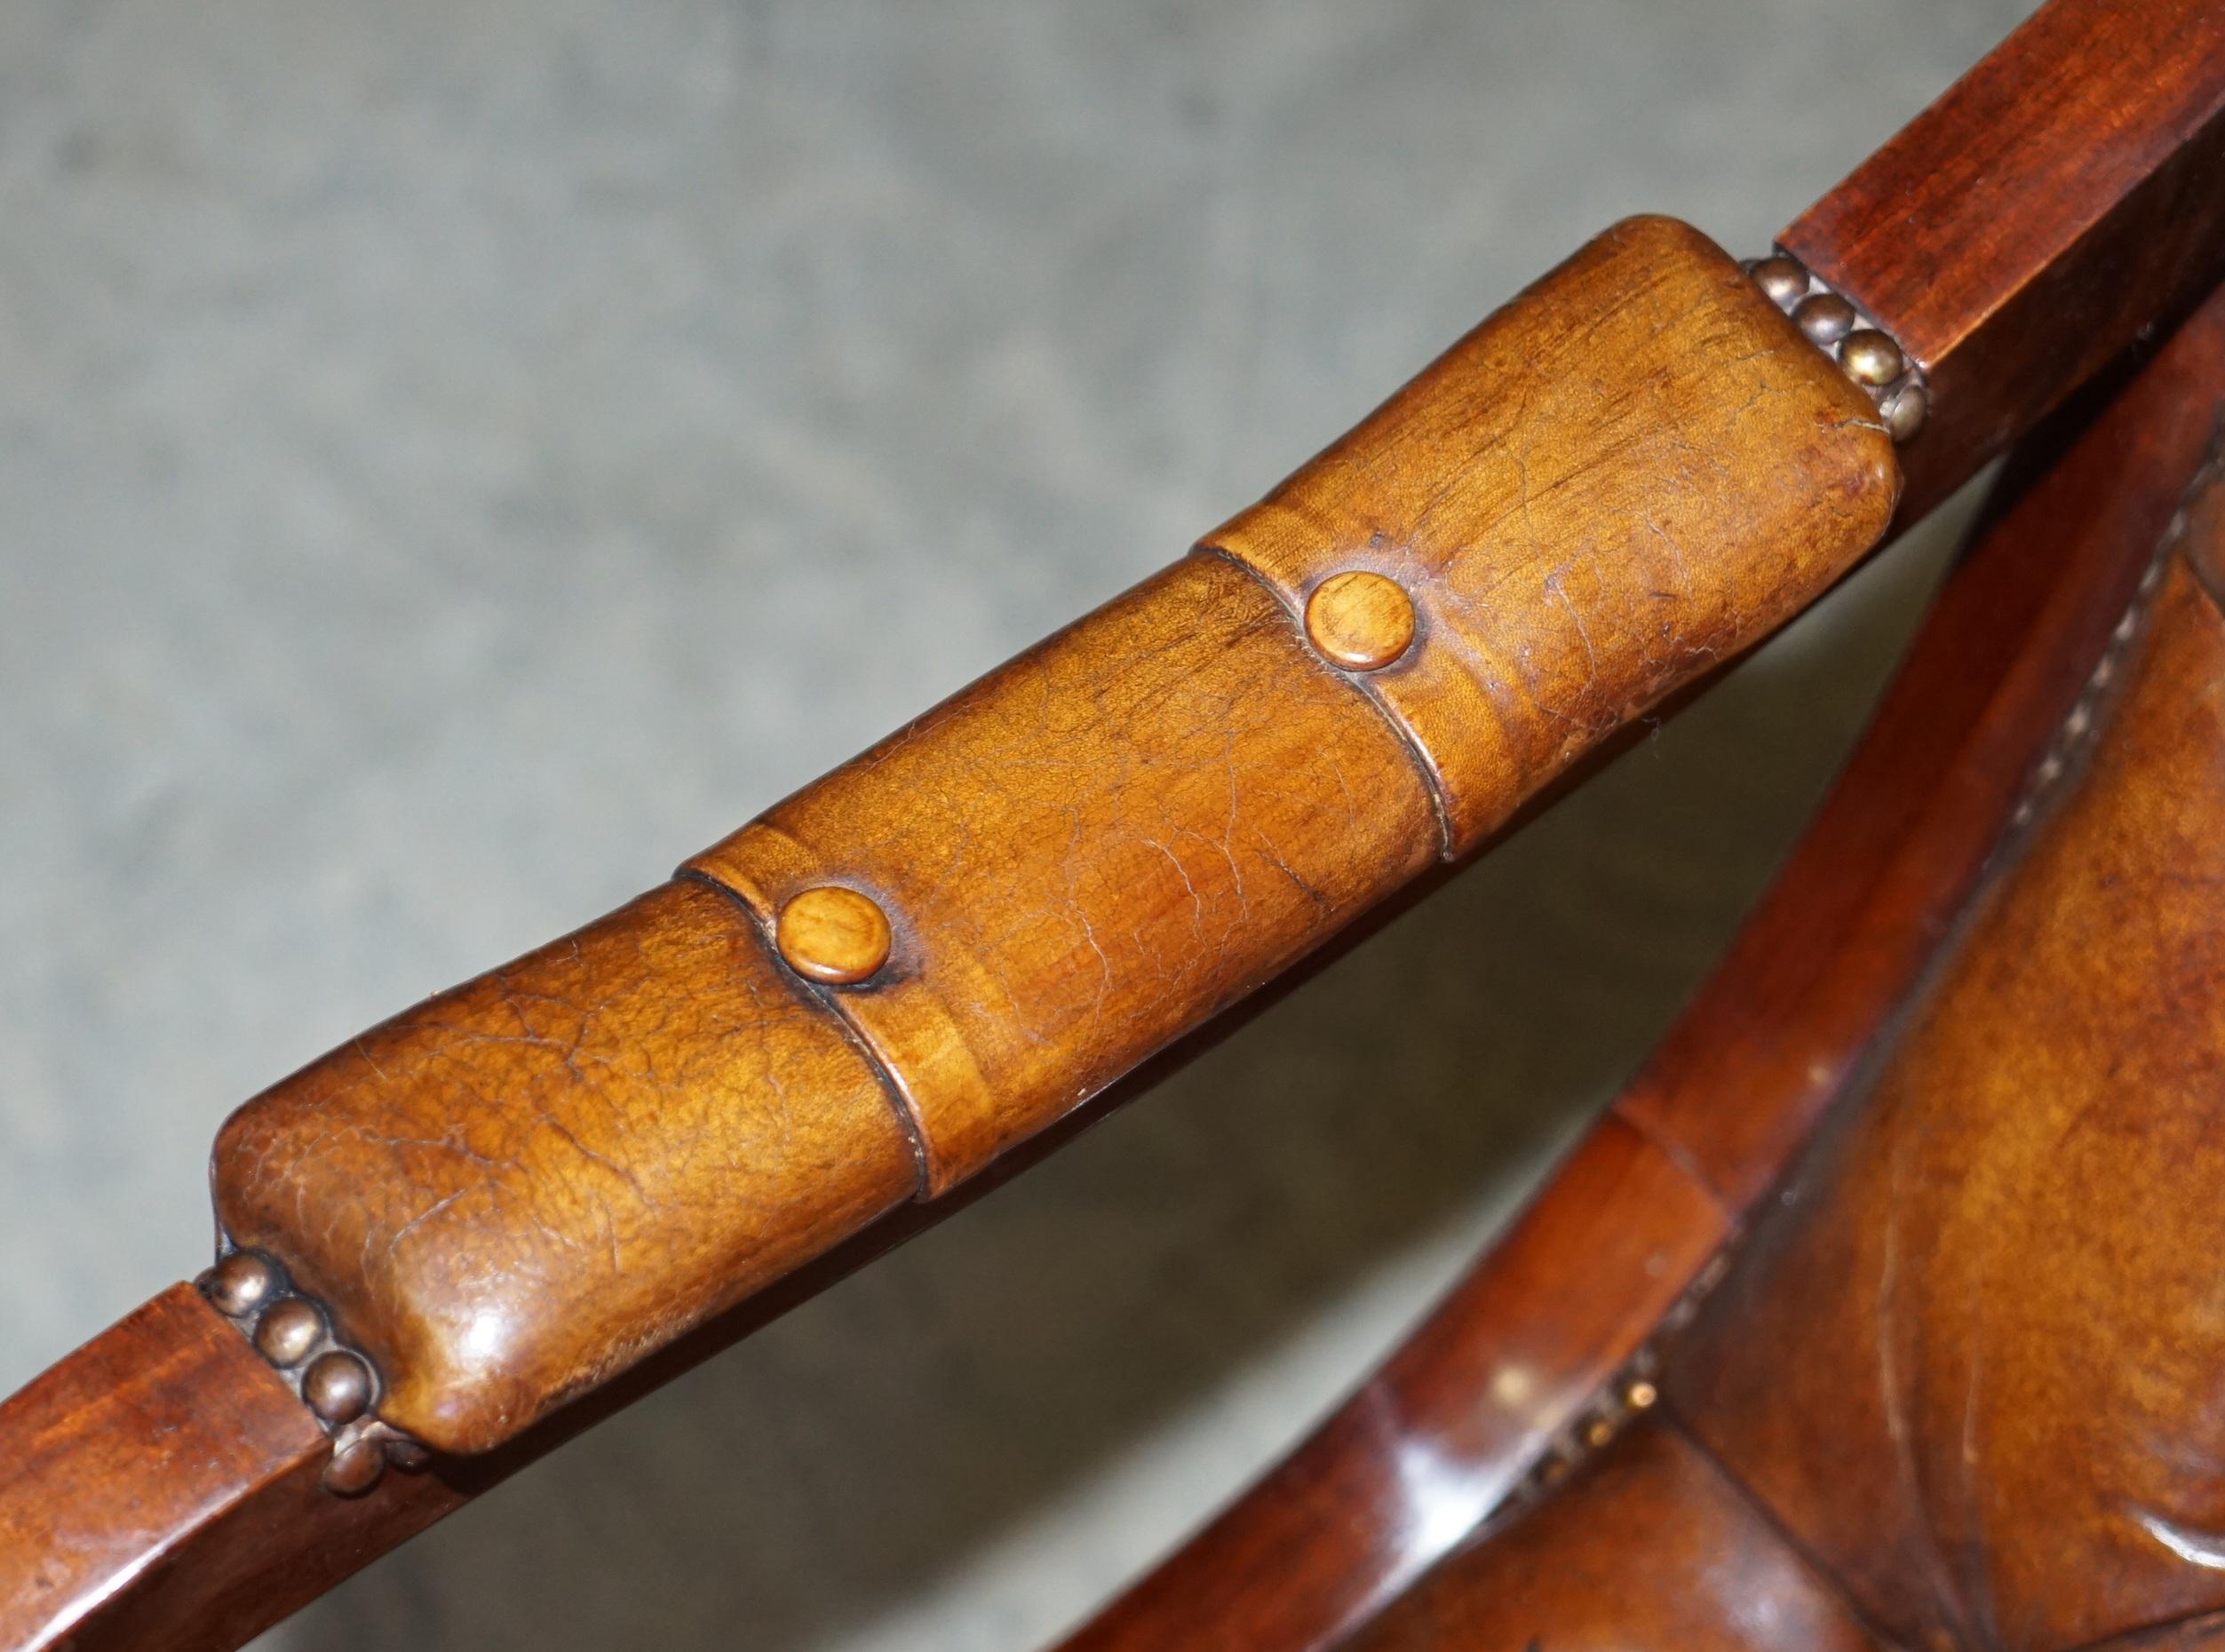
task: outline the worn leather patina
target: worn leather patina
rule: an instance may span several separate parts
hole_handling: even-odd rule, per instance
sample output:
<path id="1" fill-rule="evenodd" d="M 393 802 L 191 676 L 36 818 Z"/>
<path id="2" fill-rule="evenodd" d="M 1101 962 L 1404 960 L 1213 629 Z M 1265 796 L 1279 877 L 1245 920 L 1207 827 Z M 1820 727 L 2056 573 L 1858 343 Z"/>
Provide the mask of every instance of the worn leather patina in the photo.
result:
<path id="1" fill-rule="evenodd" d="M 380 1418 L 445 1450 L 480 1451 L 828 1246 L 905 1196 L 944 1192 L 1313 950 L 1425 870 L 1462 851 L 1612 728 L 1755 642 L 1825 589 L 1884 534 L 1898 492 L 1894 450 L 1870 403 L 1722 252 L 1687 226 L 1651 218 L 1615 227 L 1447 353 L 1341 443 L 1197 551 L 965 690 L 690 862 L 682 881 L 576 936 L 391 1021 L 246 1105 L 217 1143 L 215 1196 L 226 1234 L 278 1258 L 381 1372 Z M 1413 605 L 1416 630 L 1372 671 L 1324 656 L 1303 621 L 1304 594 L 1340 568 L 1388 576 Z M 832 888 L 875 932 L 862 967 L 797 973 L 779 952 L 780 914 L 797 895 Z"/>
<path id="2" fill-rule="evenodd" d="M 1705 1317 L 1669 1389 L 1699 1435 L 1896 1638 L 2049 1652 L 2225 1606 L 2225 1418 L 2205 1400 L 2225 1360 L 2225 1289 L 2217 1263 L 2218 1189 L 2225 1184 L 2225 621 L 2183 560 L 2174 560 L 2156 600 L 2152 637 L 2120 666 L 2122 701 L 2080 777 L 2075 749 L 2062 759 L 2057 811 L 1986 906 L 1873 1093 L 1811 1157 Z M 2213 491 L 2195 513 L 2192 541 L 2206 556 L 2225 541 L 2225 503 Z"/>

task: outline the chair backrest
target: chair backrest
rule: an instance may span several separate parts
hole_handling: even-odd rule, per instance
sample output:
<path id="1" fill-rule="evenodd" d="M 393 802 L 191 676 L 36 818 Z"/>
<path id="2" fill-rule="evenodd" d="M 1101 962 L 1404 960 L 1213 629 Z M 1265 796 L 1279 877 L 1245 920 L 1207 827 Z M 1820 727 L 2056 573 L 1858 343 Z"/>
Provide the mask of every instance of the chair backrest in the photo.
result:
<path id="1" fill-rule="evenodd" d="M 2098 705 L 2080 708 L 2049 763 L 2015 867 L 1983 901 L 1873 1090 L 1796 1171 L 1673 1367 L 1666 1391 L 1691 1434 L 1896 1639 L 2053 1652 L 2225 1608 L 2225 622 L 2189 557 L 2225 550 L 2225 493 L 2213 486 L 2189 501 L 2185 540 L 2157 567 L 2150 616 L 2128 615 L 2126 641 L 2097 668 Z"/>
<path id="2" fill-rule="evenodd" d="M 2214 572 L 2225 557 L 2225 479 L 2214 457 L 2195 475 L 2108 643 L 2006 821 L 1989 883 L 1959 917 L 1923 989 L 1875 1044 L 1866 1074 L 1760 1207 L 1689 1328 L 1664 1336 L 1657 1402 L 1390 1604 L 1353 1644 L 1377 1652 L 1429 1647 L 1996 1648 L 2022 1652 L 2209 1643 L 2225 1605 L 2225 1419 L 2214 1396 L 2225 1351 L 2225 1277 L 2217 1266 L 2225 1149 L 2225 631 Z M 2182 349 L 2210 353 L 2209 382 L 2150 409 L 2162 442 L 2214 427 L 2225 408 L 2225 306 L 2213 304 Z"/>

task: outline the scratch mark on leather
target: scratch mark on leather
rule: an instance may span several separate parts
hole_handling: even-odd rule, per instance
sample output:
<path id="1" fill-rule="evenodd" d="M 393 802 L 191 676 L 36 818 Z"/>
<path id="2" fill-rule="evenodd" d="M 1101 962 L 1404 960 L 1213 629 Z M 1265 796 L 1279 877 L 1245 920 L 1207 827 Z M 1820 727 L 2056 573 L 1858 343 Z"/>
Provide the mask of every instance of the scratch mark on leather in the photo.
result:
<path id="1" fill-rule="evenodd" d="M 1922 1538 L 1921 1561 L 1929 1578 L 1935 1600 L 1951 1616 L 1959 1618 L 1951 1569 L 1939 1551 L 1927 1505 L 1922 1470 L 1907 1416 L 1911 1401 L 1896 1354 L 1904 1184 L 1911 1149 L 1911 1140 L 1904 1134 L 1896 1138 L 1890 1160 L 1872 1334 L 1879 1373 L 1880 1407 L 1894 1456 L 1896 1481 L 1906 1503 L 1911 1529 Z"/>
<path id="2" fill-rule="evenodd" d="M 1544 582 L 1544 589 L 1561 604 L 1568 613 L 1586 656 L 1587 667 L 1586 687 L 1597 681 L 1599 674 L 1598 656 L 1581 611 L 1565 592 L 1562 573 L 1557 572 Z"/>
<path id="3" fill-rule="evenodd" d="M 383 1249 L 389 1256 L 397 1252 L 403 1240 L 418 1227 L 446 1211 L 473 1189 L 468 1187 L 456 1189 L 398 1227 L 387 1236 Z"/>

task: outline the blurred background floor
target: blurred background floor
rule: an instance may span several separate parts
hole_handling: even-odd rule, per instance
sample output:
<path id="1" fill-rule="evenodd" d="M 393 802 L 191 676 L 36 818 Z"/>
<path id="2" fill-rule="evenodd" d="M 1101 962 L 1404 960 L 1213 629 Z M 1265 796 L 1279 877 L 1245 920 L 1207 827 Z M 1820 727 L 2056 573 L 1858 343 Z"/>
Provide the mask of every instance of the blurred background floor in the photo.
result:
<path id="1" fill-rule="evenodd" d="M 12 0 L 0 11 L 0 1392 L 206 1259 L 205 1145 L 229 1106 L 370 1021 L 592 916 L 927 703 L 1164 561 L 1334 434 L 1482 314 L 1619 214 L 1666 210 L 1748 252 L 2017 21 L 2025 0 L 1231 0 L 1107 5 L 1101 0 L 405 0 L 374 9 L 321 0 Z M 1769 873 L 1858 724 L 1939 560 L 1937 532 L 1893 553 L 1556 814 L 1152 1096 L 1019 1182 L 514 1481 L 267 1638 L 282 1648 L 1024 1649 L 1060 1629 L 1207 1513 L 1364 1371 L 1662 1029 Z"/>

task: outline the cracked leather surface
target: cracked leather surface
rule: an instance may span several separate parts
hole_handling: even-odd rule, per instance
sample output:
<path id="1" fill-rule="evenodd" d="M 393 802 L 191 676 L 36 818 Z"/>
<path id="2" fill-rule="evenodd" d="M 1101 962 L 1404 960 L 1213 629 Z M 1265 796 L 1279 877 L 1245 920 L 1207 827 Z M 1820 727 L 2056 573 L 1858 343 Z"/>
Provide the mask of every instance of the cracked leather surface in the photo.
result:
<path id="1" fill-rule="evenodd" d="M 1819 596 L 1884 530 L 1897 483 L 1889 449 L 1859 395 L 1694 231 L 1648 218 L 1611 229 L 1441 361 L 1265 509 L 1286 528 L 1299 501 L 1331 498 L 1409 552 L 1396 569 L 1423 597 L 1411 677 L 1366 687 L 1314 652 L 1284 590 L 1224 547 L 1201 549 L 997 670 L 695 859 L 680 885 L 384 1026 L 251 1102 L 226 1126 L 215 1153 L 219 1216 L 236 1242 L 268 1247 L 319 1294 L 387 1377 L 381 1417 L 448 1449 L 481 1450 L 844 1236 L 909 1192 L 942 1193 L 1302 957 L 1446 852 L 1445 806 L 1458 834 L 1500 817 L 1607 729 Z M 791 895 L 830 882 L 871 896 L 894 932 L 887 963 L 855 986 L 809 989 L 775 957 L 767 936 Z M 1520 714 L 1470 716 L 1479 684 Z"/>
<path id="2" fill-rule="evenodd" d="M 829 999 L 852 1018 L 910 1100 L 937 1192 L 965 1178 L 1305 953 L 1448 848 L 1473 843 L 1601 736 L 1701 671 L 1743 650 L 1823 591 L 1882 535 L 1897 490 L 1897 468 L 1869 404 L 1711 242 L 1673 220 L 1644 218 L 1610 229 L 1433 365 L 1357 430 L 1193 556 L 958 696 L 690 863 L 743 895 L 767 924 L 793 893 L 817 882 L 851 884 L 877 898 L 898 929 L 897 953 L 880 978 Z M 1423 629 L 1403 661 L 1366 676 L 1333 669 L 1305 642 L 1297 601 L 1310 580 L 1362 564 L 1395 576 L 1418 600 Z"/>
<path id="3" fill-rule="evenodd" d="M 824 881 L 853 884 L 876 897 L 897 930 L 891 964 L 864 986 L 829 995 L 887 1063 L 916 1108 L 936 1191 L 962 1179 L 1310 949 L 1432 862 L 1435 833 L 1426 789 L 1396 733 L 1363 697 L 1307 650 L 1281 605 L 1248 574 L 1220 559 L 1190 558 L 1146 582 L 780 806 L 691 864 L 737 891 L 767 918 L 798 888 Z"/>
<path id="4" fill-rule="evenodd" d="M 1899 490 L 1899 466 L 1872 406 L 1712 242 L 1675 219 L 1646 216 L 1615 226 L 1490 317 L 1355 429 L 1206 541 L 1256 568 L 1297 606 L 1330 575 L 1361 567 L 1395 577 L 1417 602 L 1423 644 L 1365 682 L 1424 751 L 1443 796 L 1450 854 L 1466 851 L 1589 746 L 1699 672 L 1740 653 L 1810 601 L 1883 534 Z"/>
<path id="5" fill-rule="evenodd" d="M 553 944 L 389 1021 L 244 1105 L 223 1127 L 214 1154 L 218 1216 L 236 1242 L 275 1251 L 387 1377 L 380 1416 L 444 1449 L 480 1450 L 838 1239 L 912 1192 L 916 1171 L 909 1141 L 879 1080 L 841 1029 L 775 965 L 735 903 L 699 884 L 673 883 Z"/>

